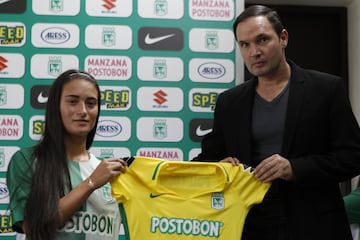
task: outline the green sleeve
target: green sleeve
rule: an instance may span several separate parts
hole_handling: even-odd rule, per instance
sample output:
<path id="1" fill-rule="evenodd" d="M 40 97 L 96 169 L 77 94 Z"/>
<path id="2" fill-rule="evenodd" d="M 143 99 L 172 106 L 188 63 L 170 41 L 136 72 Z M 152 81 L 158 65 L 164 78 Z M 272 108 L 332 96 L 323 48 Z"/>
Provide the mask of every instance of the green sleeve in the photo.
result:
<path id="1" fill-rule="evenodd" d="M 346 212 L 348 217 L 349 223 L 360 223 L 360 187 L 359 187 L 343 198 L 344 200 Z"/>
<path id="2" fill-rule="evenodd" d="M 28 148 L 17 151 L 10 160 L 7 172 L 7 184 L 9 191 L 10 200 L 9 207 L 10 208 L 14 231 L 22 232 L 21 227 L 21 223 L 24 219 L 24 211 L 26 203 L 31 187 L 31 183 L 33 171 L 32 164 L 33 162 L 32 151 L 30 148 Z"/>

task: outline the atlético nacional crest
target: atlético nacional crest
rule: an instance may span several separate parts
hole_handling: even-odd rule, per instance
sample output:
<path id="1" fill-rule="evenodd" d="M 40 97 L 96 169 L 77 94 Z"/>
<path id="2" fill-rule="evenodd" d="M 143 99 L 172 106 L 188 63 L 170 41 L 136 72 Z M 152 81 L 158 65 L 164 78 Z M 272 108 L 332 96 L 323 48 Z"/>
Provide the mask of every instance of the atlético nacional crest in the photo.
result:
<path id="1" fill-rule="evenodd" d="M 212 193 L 211 200 L 211 204 L 212 208 L 219 210 L 224 208 L 225 204 L 224 196 L 222 192 L 218 192 L 216 193 Z"/>

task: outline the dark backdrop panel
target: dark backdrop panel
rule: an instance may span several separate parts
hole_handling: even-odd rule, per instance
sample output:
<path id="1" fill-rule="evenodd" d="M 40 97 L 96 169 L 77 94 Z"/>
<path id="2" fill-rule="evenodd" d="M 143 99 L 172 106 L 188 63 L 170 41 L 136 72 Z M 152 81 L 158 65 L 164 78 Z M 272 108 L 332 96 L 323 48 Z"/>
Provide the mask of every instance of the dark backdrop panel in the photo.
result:
<path id="1" fill-rule="evenodd" d="M 345 7 L 322 7 L 300 6 L 290 6 L 268 5 L 279 13 L 285 27 L 289 33 L 289 43 L 286 52 L 287 58 L 291 59 L 304 68 L 309 68 L 319 70 L 340 76 L 344 79 L 347 86 L 348 73 L 347 36 L 347 11 Z M 245 79 L 247 79 L 251 76 L 246 70 Z"/>

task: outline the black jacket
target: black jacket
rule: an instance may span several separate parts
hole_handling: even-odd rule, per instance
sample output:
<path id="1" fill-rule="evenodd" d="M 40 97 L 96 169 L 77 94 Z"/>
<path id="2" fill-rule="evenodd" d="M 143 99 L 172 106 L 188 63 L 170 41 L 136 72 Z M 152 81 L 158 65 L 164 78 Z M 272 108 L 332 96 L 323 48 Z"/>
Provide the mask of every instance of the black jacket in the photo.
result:
<path id="1" fill-rule="evenodd" d="M 290 160 L 296 179 L 292 181 L 280 181 L 280 192 L 288 222 L 288 227 L 293 240 L 316 240 L 320 239 L 333 240 L 351 240 L 351 236 L 338 183 L 360 174 L 360 130 L 351 108 L 343 80 L 339 77 L 316 71 L 303 69 L 289 61 L 292 71 L 289 88 L 289 94 L 282 150 L 279 154 Z M 250 165 L 251 154 L 252 150 L 251 139 L 252 108 L 257 78 L 254 78 L 226 91 L 219 95 L 215 109 L 213 131 L 204 137 L 202 144 L 202 152 L 193 160 L 200 161 L 218 161 L 226 157 L 236 157 L 243 163 Z"/>

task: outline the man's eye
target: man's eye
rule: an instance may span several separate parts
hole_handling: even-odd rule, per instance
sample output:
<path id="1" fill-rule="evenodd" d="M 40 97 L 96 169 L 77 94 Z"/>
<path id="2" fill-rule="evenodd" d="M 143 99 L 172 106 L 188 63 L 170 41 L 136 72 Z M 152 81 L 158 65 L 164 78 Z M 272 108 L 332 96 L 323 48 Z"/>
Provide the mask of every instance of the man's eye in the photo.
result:
<path id="1" fill-rule="evenodd" d="M 248 46 L 248 44 L 244 42 L 241 42 L 239 43 L 240 47 L 244 48 Z"/>
<path id="2" fill-rule="evenodd" d="M 259 39 L 259 43 L 264 43 L 268 41 L 268 38 L 264 37 Z"/>

